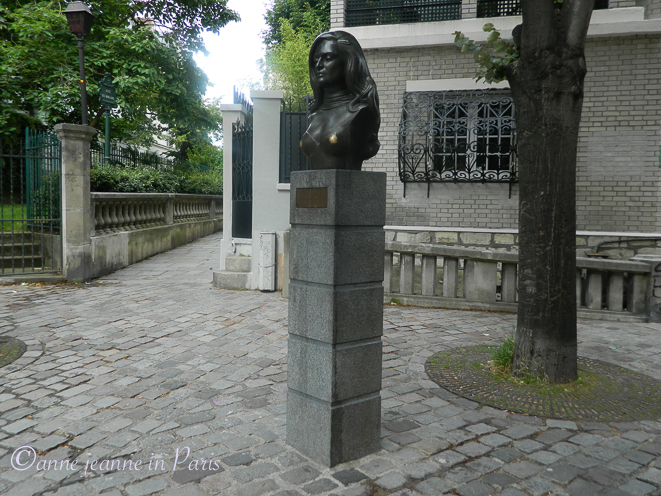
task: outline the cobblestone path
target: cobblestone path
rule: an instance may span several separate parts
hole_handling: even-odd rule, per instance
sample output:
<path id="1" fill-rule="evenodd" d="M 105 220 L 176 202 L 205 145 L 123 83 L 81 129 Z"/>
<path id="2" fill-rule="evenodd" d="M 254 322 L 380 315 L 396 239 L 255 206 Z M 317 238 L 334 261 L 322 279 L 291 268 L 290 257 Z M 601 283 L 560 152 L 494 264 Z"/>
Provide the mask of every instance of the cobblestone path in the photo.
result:
<path id="1" fill-rule="evenodd" d="M 223 291 L 211 287 L 211 269 L 218 267 L 219 235 L 213 235 L 130 267 L 87 285 L 0 287 L 0 334 L 22 339 L 29 349 L 19 361 L 0 369 L 0 494 L 12 496 L 48 495 L 67 496 L 109 495 L 337 496 L 504 495 L 661 495 L 661 423 L 658 419 L 629 423 L 582 423 L 526 417 L 479 405 L 438 388 L 423 372 L 427 356 L 454 346 L 497 342 L 514 328 L 515 315 L 391 307 L 385 308 L 382 407 L 382 451 L 329 470 L 300 455 L 285 443 L 287 346 L 287 302 L 277 293 Z M 579 353 L 661 378 L 661 325 L 581 321 Z"/>

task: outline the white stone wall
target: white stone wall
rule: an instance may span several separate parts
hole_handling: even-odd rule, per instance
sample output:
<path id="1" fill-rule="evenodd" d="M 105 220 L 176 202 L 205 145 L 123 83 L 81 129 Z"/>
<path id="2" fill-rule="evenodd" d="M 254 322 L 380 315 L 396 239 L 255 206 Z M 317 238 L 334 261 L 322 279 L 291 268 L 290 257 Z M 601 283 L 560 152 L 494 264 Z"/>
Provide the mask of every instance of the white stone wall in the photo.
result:
<path id="1" fill-rule="evenodd" d="M 588 67 L 583 118 L 579 142 L 577 184 L 578 230 L 661 232 L 661 170 L 659 166 L 659 150 L 661 137 L 661 37 L 644 36 L 590 39 L 586 51 Z M 401 114 L 402 97 L 407 81 L 438 79 L 471 78 L 477 69 L 471 57 L 463 55 L 454 46 L 395 49 L 367 50 L 366 54 L 371 72 L 378 86 L 381 103 L 382 121 L 380 134 L 381 152 L 364 166 L 365 170 L 382 170 L 388 172 L 388 224 L 486 228 L 516 228 L 518 213 L 518 188 L 515 184 L 510 193 L 508 184 L 431 184 L 428 192 L 426 184 L 406 184 L 406 198 L 397 174 L 397 129 Z"/>
<path id="2" fill-rule="evenodd" d="M 331 0 L 331 6 L 330 23 L 331 29 L 336 28 L 342 28 L 345 24 L 345 0 Z"/>
<path id="3" fill-rule="evenodd" d="M 627 3 L 633 3 L 637 6 L 645 7 L 645 17 L 651 19 L 657 18 L 661 18 L 661 0 L 635 0 L 632 2 L 624 2 L 624 0 L 619 0 L 621 2 Z M 618 0 L 610 0 L 613 2 Z"/>

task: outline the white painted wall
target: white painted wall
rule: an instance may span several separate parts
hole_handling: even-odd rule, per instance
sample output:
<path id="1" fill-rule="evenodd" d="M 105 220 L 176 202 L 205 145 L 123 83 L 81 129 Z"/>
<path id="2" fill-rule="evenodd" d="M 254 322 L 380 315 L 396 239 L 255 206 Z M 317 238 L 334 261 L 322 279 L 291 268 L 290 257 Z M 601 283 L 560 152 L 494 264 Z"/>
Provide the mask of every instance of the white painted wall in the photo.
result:
<path id="1" fill-rule="evenodd" d="M 289 226 L 289 189 L 278 184 L 279 178 L 280 114 L 280 107 L 284 95 L 282 91 L 251 91 L 250 95 L 253 102 L 253 173 L 252 266 L 251 289 L 258 289 L 260 235 L 260 231 L 276 231 L 276 258 L 278 265 L 276 287 L 281 287 L 282 283 L 279 278 L 284 250 L 283 233 Z"/>

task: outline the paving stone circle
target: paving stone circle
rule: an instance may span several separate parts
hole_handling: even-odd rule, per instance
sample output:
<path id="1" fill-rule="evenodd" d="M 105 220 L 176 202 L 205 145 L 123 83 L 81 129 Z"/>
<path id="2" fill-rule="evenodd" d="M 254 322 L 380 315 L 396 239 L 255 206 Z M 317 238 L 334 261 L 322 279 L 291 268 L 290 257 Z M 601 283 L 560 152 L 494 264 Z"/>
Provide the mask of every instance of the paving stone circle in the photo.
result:
<path id="1" fill-rule="evenodd" d="M 491 374 L 487 363 L 497 346 L 489 345 L 476 345 L 456 348 L 434 354 L 426 360 L 425 369 L 429 377 L 441 387 L 470 400 L 501 409 L 540 417 L 584 421 L 616 421 L 655 420 L 661 416 L 661 381 L 645 375 L 608 363 L 584 357 L 578 357 L 578 372 L 592 373 L 602 378 L 600 384 L 585 391 L 568 391 L 551 397 L 534 388 L 509 382 L 495 377 Z"/>

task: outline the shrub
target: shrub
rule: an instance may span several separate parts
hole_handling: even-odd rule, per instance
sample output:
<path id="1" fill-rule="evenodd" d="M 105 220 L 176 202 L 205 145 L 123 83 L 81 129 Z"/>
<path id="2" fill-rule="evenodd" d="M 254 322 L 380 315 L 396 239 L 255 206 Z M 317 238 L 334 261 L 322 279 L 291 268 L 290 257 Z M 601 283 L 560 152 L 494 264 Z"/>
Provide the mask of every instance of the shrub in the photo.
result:
<path id="1" fill-rule="evenodd" d="M 193 170 L 183 176 L 181 186 L 178 192 L 182 193 L 197 194 L 202 194 L 221 195 L 223 183 L 222 180 L 222 172 L 218 170 L 209 170 L 205 171 Z"/>
<path id="2" fill-rule="evenodd" d="M 130 167 L 114 164 L 91 169 L 91 190 L 97 192 L 167 193 L 209 194 L 222 195 L 222 170 L 218 168 L 203 170 L 200 166 L 178 165 L 169 169 L 160 169 L 144 166 Z"/>
<path id="3" fill-rule="evenodd" d="M 145 167 L 126 167 L 115 165 L 108 165 L 91 170 L 91 191 L 100 192 L 165 193 L 177 193 L 180 186 L 181 180 L 175 173 L 165 170 L 161 170 Z"/>

